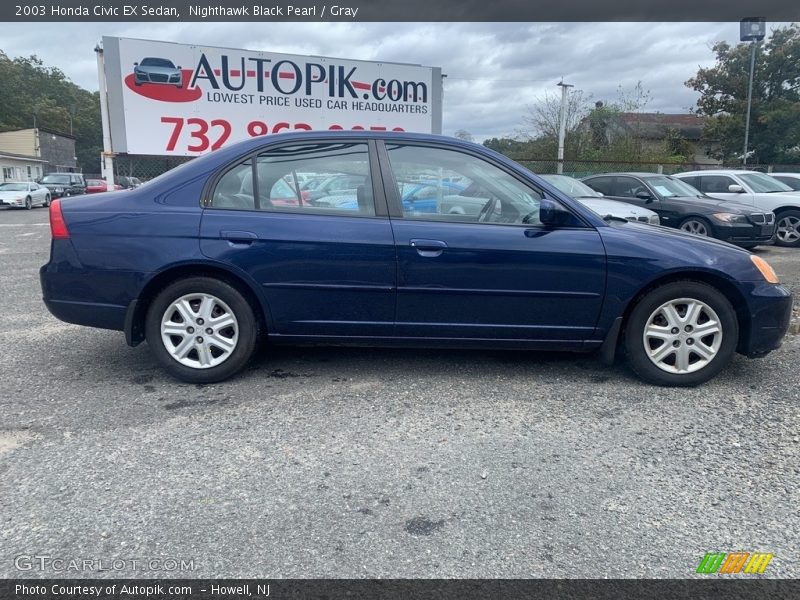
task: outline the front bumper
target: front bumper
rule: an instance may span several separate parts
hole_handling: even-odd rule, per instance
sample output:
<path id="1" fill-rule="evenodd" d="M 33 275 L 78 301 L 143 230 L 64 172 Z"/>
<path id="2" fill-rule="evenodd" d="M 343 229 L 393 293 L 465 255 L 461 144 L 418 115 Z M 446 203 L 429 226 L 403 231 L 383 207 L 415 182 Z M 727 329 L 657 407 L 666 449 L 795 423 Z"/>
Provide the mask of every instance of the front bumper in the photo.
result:
<path id="1" fill-rule="evenodd" d="M 780 347 L 783 339 L 788 329 L 792 312 L 792 293 L 782 285 L 771 284 L 763 282 L 749 284 L 751 288 L 748 294 L 747 312 L 749 313 L 749 327 L 741 332 L 738 352 L 752 358 L 760 357 Z"/>
<path id="2" fill-rule="evenodd" d="M 733 223 L 733 224 L 714 222 L 715 238 L 734 244 L 743 244 L 747 245 L 756 244 L 768 244 L 774 242 L 776 227 L 775 223 L 769 224 L 758 225 L 750 223 Z"/>
<path id="3" fill-rule="evenodd" d="M 23 197 L 23 199 L 16 200 L 4 199 L 0 199 L 0 206 L 22 207 L 25 206 L 25 202 Z"/>

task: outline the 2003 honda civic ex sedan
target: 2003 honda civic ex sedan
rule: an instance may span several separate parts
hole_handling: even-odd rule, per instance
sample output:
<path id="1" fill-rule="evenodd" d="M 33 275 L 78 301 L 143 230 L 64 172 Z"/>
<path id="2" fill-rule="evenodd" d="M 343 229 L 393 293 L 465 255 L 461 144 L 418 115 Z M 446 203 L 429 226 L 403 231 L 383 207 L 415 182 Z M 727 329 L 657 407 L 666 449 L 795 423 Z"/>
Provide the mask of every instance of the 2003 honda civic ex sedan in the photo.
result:
<path id="1" fill-rule="evenodd" d="M 51 203 L 52 255 L 40 273 L 45 304 L 56 317 L 71 323 L 123 331 L 130 346 L 145 340 L 166 370 L 181 380 L 199 383 L 221 381 L 243 368 L 263 335 L 275 343 L 355 344 L 518 348 L 585 351 L 598 350 L 607 363 L 623 348 L 633 369 L 647 381 L 663 385 L 696 385 L 720 373 L 735 353 L 760 357 L 779 347 L 791 314 L 791 295 L 764 260 L 732 245 L 664 228 L 598 215 L 509 159 L 478 145 L 443 137 L 398 132 L 295 132 L 247 140 L 195 159 L 126 194 L 111 193 Z M 301 179 L 322 174 L 360 176 L 351 201 L 320 206 L 298 193 L 296 202 L 272 203 Z M 401 199 L 400 186 L 412 181 L 439 182 L 436 212 L 427 198 L 424 211 Z"/>

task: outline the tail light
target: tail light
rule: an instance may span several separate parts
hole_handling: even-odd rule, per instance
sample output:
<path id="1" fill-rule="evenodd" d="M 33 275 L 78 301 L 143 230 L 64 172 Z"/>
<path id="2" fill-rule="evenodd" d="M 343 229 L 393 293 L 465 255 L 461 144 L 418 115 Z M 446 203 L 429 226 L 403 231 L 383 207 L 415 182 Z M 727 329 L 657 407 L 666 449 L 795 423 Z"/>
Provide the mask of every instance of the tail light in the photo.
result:
<path id="1" fill-rule="evenodd" d="M 51 201 L 49 216 L 50 220 L 51 234 L 53 239 L 69 239 L 69 232 L 62 213 L 60 199 L 56 199 Z"/>

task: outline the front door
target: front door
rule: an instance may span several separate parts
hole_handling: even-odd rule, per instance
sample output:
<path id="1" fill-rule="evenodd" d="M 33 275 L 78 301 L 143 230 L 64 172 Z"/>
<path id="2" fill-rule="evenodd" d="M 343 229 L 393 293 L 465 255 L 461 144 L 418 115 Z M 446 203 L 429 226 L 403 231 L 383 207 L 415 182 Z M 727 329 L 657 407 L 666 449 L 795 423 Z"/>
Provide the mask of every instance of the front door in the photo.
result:
<path id="1" fill-rule="evenodd" d="M 603 297 L 606 272 L 604 248 L 598 233 L 575 215 L 573 223 L 560 228 L 544 227 L 539 220 L 539 202 L 543 195 L 520 178 L 481 157 L 447 146 L 386 143 L 382 163 L 390 207 L 398 257 L 396 336 L 453 339 L 499 340 L 572 341 L 576 347 L 594 331 Z M 435 188 L 436 194 L 429 191 L 417 211 L 416 202 L 402 196 L 404 191 L 417 184 Z"/>

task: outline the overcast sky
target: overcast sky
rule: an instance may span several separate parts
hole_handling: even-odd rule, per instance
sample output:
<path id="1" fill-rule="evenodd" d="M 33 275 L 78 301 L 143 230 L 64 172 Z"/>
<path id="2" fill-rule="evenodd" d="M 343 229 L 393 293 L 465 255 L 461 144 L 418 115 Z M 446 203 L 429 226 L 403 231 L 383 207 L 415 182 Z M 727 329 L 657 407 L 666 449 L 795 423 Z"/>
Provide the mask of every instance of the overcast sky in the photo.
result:
<path id="1" fill-rule="evenodd" d="M 440 66 L 448 76 L 445 83 L 443 133 L 451 135 L 458 129 L 466 129 L 479 141 L 489 137 L 512 135 L 521 128 L 525 108 L 546 92 L 559 93 L 556 83 L 562 78 L 596 100 L 614 101 L 620 85 L 630 90 L 640 81 L 652 97 L 646 111 L 686 112 L 695 105 L 696 94 L 683 84 L 702 67 L 715 63 L 711 47 L 718 40 L 738 43 L 738 23 L 289 23 L 74 23 L 10 24 L 0 24 L 0 49 L 13 56 L 37 54 L 47 65 L 60 68 L 74 82 L 90 90 L 98 89 L 94 45 L 105 35 L 355 59 L 418 63 L 428 66 Z"/>

